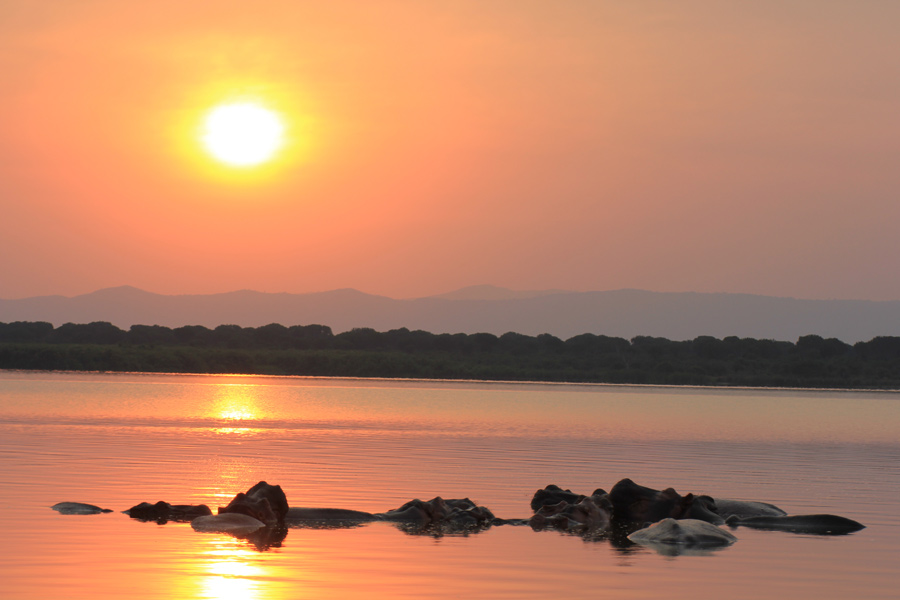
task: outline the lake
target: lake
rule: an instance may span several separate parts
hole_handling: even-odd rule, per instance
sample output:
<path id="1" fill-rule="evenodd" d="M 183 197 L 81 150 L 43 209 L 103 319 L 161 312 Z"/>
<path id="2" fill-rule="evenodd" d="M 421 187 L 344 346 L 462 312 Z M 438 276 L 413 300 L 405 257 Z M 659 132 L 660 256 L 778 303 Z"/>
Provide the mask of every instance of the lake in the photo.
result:
<path id="1" fill-rule="evenodd" d="M 0 372 L 0 525 L 6 536 L 0 552 L 0 597 L 6 600 L 128 599 L 477 598 L 897 598 L 900 587 L 900 397 L 899 393 L 335 379 L 284 377 Z M 266 549 L 229 535 L 196 533 L 188 524 L 138 522 L 120 512 L 142 501 L 222 505 L 261 479 L 282 486 L 291 505 L 333 507 L 382 512 L 414 498 L 471 498 L 503 518 L 528 518 L 532 493 L 552 483 L 589 495 L 597 486 L 608 490 L 625 476 L 645 486 L 774 503 L 792 514 L 833 513 L 863 522 L 868 528 L 846 536 L 815 536 L 737 528 L 734 546 L 697 555 L 665 556 L 647 548 L 522 527 L 498 526 L 470 535 L 411 535 L 383 521 L 346 529 L 291 528 L 282 542 Z M 49 508 L 60 501 L 86 502 L 115 510 L 112 514 L 61 515 Z"/>

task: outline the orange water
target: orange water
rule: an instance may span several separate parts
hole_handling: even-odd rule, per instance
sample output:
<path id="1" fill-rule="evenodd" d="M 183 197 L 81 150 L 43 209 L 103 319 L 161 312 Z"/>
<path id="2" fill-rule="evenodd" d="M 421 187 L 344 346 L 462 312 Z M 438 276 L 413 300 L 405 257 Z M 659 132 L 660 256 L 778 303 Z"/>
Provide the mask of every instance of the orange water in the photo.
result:
<path id="1" fill-rule="evenodd" d="M 896 561 L 900 553 L 900 394 L 382 381 L 253 377 L 0 373 L 0 523 L 5 538 L 0 550 L 0 599 L 109 598 L 270 599 L 305 598 L 759 598 L 895 598 L 900 585 Z M 470 497 L 502 517 L 528 517 L 532 492 L 552 482 L 585 494 L 625 477 L 653 487 L 772 502 L 793 513 L 835 513 L 861 521 L 869 527 L 850 536 L 820 537 L 738 529 L 735 546 L 703 556 L 664 557 L 646 549 L 505 525 L 467 536 L 413 536 L 383 522 L 339 530 L 291 529 L 279 546 L 262 551 L 248 541 L 192 531 L 189 525 L 140 523 L 118 512 L 142 501 L 221 505 L 260 479 L 282 485 L 291 504 L 384 511 L 415 497 Z M 59 501 L 81 501 L 116 509 L 111 515 L 62 516 L 48 508 Z"/>

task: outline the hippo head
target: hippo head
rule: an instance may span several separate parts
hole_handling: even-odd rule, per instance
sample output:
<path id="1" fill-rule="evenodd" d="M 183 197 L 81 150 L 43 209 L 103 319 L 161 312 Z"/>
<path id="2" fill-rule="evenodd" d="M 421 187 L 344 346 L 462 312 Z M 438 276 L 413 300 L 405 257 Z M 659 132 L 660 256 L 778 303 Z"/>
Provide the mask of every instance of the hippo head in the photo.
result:
<path id="1" fill-rule="evenodd" d="M 274 524 L 278 522 L 278 518 L 271 506 L 269 500 L 265 498 L 253 498 L 243 493 L 238 493 L 232 501 L 225 507 L 219 507 L 218 514 L 222 514 L 235 513 L 247 515 L 267 524 Z"/>
<path id="2" fill-rule="evenodd" d="M 246 493 L 238 493 L 232 501 L 225 507 L 219 507 L 218 514 L 238 513 L 253 517 L 269 525 L 283 523 L 289 507 L 285 495 L 280 486 L 267 484 L 264 480 L 251 487 Z"/>

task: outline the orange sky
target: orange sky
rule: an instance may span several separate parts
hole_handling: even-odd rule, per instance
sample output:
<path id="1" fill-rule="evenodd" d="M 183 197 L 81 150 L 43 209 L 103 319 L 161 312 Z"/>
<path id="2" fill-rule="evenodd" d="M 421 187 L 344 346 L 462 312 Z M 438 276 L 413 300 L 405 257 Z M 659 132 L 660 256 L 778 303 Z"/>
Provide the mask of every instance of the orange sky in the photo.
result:
<path id="1" fill-rule="evenodd" d="M 125 283 L 159 293 L 209 293 L 236 290 L 307 292 L 349 287 L 394 297 L 424 296 L 484 282 L 519 289 L 724 291 L 813 298 L 900 299 L 897 259 L 900 254 L 900 43 L 896 34 L 900 3 L 876 1 L 782 0 L 778 2 L 530 0 L 327 2 L 276 0 L 233 1 L 5 0 L 0 12 L 0 299 L 49 294 L 74 295 Z M 263 98 L 287 117 L 291 146 L 272 166 L 233 173 L 199 154 L 195 131 L 204 110 L 237 93 Z"/>

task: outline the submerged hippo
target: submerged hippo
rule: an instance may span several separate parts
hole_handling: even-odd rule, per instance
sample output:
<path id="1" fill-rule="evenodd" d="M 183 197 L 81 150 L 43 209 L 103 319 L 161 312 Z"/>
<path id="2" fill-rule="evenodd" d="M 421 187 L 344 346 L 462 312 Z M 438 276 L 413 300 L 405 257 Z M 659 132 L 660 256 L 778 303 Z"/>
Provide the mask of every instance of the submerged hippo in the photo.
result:
<path id="1" fill-rule="evenodd" d="M 536 491 L 532 498 L 530 506 L 533 512 L 537 512 L 544 506 L 551 505 L 555 505 L 562 501 L 575 505 L 588 496 L 575 493 L 568 489 L 563 489 L 556 485 L 551 484 L 542 489 Z M 602 489 L 596 489 L 591 495 L 591 497 L 598 498 L 608 496 L 606 491 Z"/>
<path id="2" fill-rule="evenodd" d="M 264 523 L 253 517 L 240 513 L 223 513 L 225 514 L 212 515 L 197 517 L 191 521 L 191 526 L 195 531 L 215 533 L 228 533 L 234 535 L 244 535 L 249 534 L 266 527 Z"/>
<path id="3" fill-rule="evenodd" d="M 762 502 L 715 498 L 714 501 L 716 513 L 726 520 L 730 517 L 735 516 L 739 518 L 771 516 L 784 516 L 788 513 L 774 505 Z"/>
<path id="4" fill-rule="evenodd" d="M 811 515 L 770 516 L 758 516 L 743 518 L 732 516 L 726 521 L 729 526 L 735 527 L 742 526 L 759 529 L 822 535 L 842 535 L 858 531 L 866 527 L 860 523 L 844 517 L 827 514 L 813 514 Z"/>
<path id="5" fill-rule="evenodd" d="M 381 521 L 393 523 L 406 533 L 415 534 L 439 535 L 458 533 L 466 534 L 482 531 L 495 524 L 506 524 L 511 522 L 495 518 L 489 509 L 479 506 L 469 499 L 445 499 L 437 497 L 429 501 L 414 499 L 397 508 L 380 513 L 372 513 L 348 509 L 291 507 L 288 512 L 284 523 L 289 527 L 330 528 L 351 528 L 375 521 Z"/>
<path id="6" fill-rule="evenodd" d="M 724 523 L 724 519 L 714 511 L 715 502 L 710 496 L 696 496 L 692 494 L 681 496 L 672 487 L 661 491 L 639 485 L 628 479 L 622 479 L 609 491 L 609 498 L 613 508 L 613 518 L 620 523 L 654 523 L 666 518 L 700 520 L 716 524 Z"/>
<path id="7" fill-rule="evenodd" d="M 630 541 L 642 545 L 654 548 L 660 553 L 669 555 L 682 553 L 684 549 L 704 549 L 725 547 L 734 543 L 737 538 L 729 532 L 717 526 L 705 521 L 693 519 L 680 519 L 667 518 L 650 526 L 634 532 L 627 536 Z"/>
<path id="8" fill-rule="evenodd" d="M 493 524 L 495 517 L 489 509 L 476 504 L 468 498 L 458 499 L 443 499 L 438 496 L 429 501 L 423 501 L 415 499 L 404 504 L 398 508 L 374 515 L 380 520 L 412 525 L 412 532 L 428 530 L 439 530 L 444 533 L 473 531 L 486 529 Z"/>
<path id="9" fill-rule="evenodd" d="M 211 511 L 207 505 L 173 505 L 163 501 L 160 501 L 154 504 L 143 502 L 123 512 L 132 518 L 144 521 L 155 521 L 161 524 L 168 521 L 183 522 L 189 522 L 198 517 L 212 515 Z"/>
<path id="10" fill-rule="evenodd" d="M 534 530 L 553 528 L 564 531 L 577 531 L 600 530 L 606 529 L 610 523 L 610 513 L 608 509 L 608 500 L 604 504 L 605 496 L 594 497 L 596 496 L 586 497 L 582 496 L 580 501 L 572 503 L 563 500 L 555 504 L 548 504 L 541 506 L 528 522 Z"/>
<path id="11" fill-rule="evenodd" d="M 106 509 L 90 504 L 74 502 L 60 502 L 51 507 L 52 509 L 57 511 L 61 514 L 68 515 L 87 515 L 114 512 L 110 509 Z"/>
<path id="12" fill-rule="evenodd" d="M 294 525 L 311 522 L 316 523 L 350 523 L 355 524 L 383 520 L 374 514 L 362 511 L 348 509 L 326 508 L 290 507 L 286 514 L 285 523 L 289 525 Z"/>

